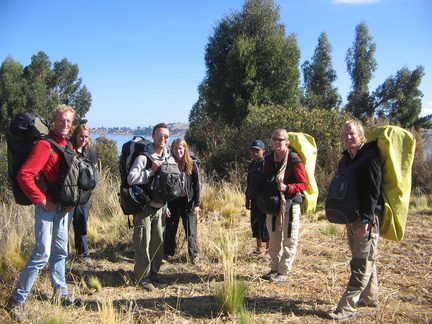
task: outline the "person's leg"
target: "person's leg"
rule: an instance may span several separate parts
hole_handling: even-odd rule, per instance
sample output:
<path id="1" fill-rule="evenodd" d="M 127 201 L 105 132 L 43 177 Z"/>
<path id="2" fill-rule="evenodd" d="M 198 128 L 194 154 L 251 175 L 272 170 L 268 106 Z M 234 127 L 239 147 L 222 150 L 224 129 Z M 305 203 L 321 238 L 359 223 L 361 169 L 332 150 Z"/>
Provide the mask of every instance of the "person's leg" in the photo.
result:
<path id="1" fill-rule="evenodd" d="M 292 267 L 296 254 L 298 243 L 300 228 L 300 204 L 294 204 L 290 209 L 290 210 L 286 212 L 283 233 L 283 242 L 282 247 L 283 251 L 278 268 L 278 273 L 283 275 L 287 275 L 289 271 L 291 271 Z"/>
<path id="2" fill-rule="evenodd" d="M 40 205 L 35 205 L 35 224 L 34 228 L 35 232 L 35 245 L 33 249 L 32 254 L 21 272 L 21 273 L 14 291 L 12 297 L 17 303 L 24 303 L 30 291 L 39 272 L 45 265 L 48 261 L 51 252 L 51 248 L 53 220 L 53 216 L 57 211 L 46 212 Z"/>
<path id="3" fill-rule="evenodd" d="M 193 213 L 188 207 L 187 201 L 185 199 L 184 203 L 184 207 L 181 212 L 181 215 L 185 233 L 188 244 L 188 255 L 193 259 L 199 256 L 199 252 L 198 242 L 197 225 L 197 215 L 193 215 Z"/>
<path id="4" fill-rule="evenodd" d="M 154 209 L 148 206 L 143 211 L 138 214 L 134 214 L 134 233 L 133 237 L 134 245 L 134 272 L 136 279 L 138 283 L 142 282 L 148 276 L 150 272 L 150 260 L 149 247 L 151 234 L 150 209 Z"/>
<path id="5" fill-rule="evenodd" d="M 65 262 L 68 255 L 68 222 L 69 214 L 64 212 L 62 208 L 58 208 L 53 220 L 52 235 L 51 252 L 49 260 L 52 284 L 54 292 L 54 296 L 58 294 L 64 296 L 68 294 L 68 290 L 65 277 Z"/>
<path id="6" fill-rule="evenodd" d="M 164 242 L 165 220 L 165 216 L 166 208 L 162 207 L 158 209 L 153 208 L 151 219 L 151 232 L 150 234 L 151 236 L 149 244 L 150 268 L 149 276 L 155 278 L 159 272 L 162 263 L 164 252 Z"/>
<path id="7" fill-rule="evenodd" d="M 271 260 L 271 270 L 278 272 L 279 262 L 281 257 L 282 249 L 281 250 L 282 233 L 280 229 L 280 217 L 276 216 L 275 224 L 273 224 L 273 220 L 274 216 L 272 215 L 267 215 L 266 222 L 267 228 L 268 230 L 270 243 L 269 244 L 269 249 L 268 249 Z M 273 230 L 274 227 L 274 232 Z"/>
<path id="8" fill-rule="evenodd" d="M 87 233 L 87 225 L 90 205 L 90 201 L 86 202 L 88 203 L 75 207 L 73 221 L 74 233 L 75 243 L 75 247 L 77 255 L 82 256 L 89 256 L 89 252 L 88 245 L 86 237 Z"/>
<path id="9" fill-rule="evenodd" d="M 164 239 L 164 255 L 169 256 L 173 256 L 176 251 L 176 237 L 180 216 L 180 212 L 179 205 L 175 199 L 174 201 L 170 202 L 168 207 L 171 213 L 170 217 L 166 217 L 166 225 Z"/>

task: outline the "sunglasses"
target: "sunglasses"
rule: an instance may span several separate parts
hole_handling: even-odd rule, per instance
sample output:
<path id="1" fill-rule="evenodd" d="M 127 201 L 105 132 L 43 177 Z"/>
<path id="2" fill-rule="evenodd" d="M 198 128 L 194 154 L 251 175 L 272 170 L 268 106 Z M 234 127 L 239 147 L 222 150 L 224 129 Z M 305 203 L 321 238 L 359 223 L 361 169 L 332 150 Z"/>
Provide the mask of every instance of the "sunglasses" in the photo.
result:
<path id="1" fill-rule="evenodd" d="M 168 138 L 170 137 L 168 136 L 170 135 L 166 134 L 159 133 L 155 135 L 159 138 L 169 139 Z"/>
<path id="2" fill-rule="evenodd" d="M 274 137 L 273 136 L 272 141 L 282 142 L 280 141 L 284 141 L 287 139 L 283 138 L 278 138 Z"/>

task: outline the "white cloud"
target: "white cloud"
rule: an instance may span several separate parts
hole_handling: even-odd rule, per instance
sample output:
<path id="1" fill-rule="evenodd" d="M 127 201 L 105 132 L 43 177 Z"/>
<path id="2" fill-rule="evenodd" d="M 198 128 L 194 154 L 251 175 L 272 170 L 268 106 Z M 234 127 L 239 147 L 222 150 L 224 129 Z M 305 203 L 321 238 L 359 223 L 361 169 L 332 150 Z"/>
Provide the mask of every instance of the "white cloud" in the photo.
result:
<path id="1" fill-rule="evenodd" d="M 382 0 L 332 0 L 332 3 L 339 4 L 339 3 L 352 4 L 369 4 L 378 3 Z"/>

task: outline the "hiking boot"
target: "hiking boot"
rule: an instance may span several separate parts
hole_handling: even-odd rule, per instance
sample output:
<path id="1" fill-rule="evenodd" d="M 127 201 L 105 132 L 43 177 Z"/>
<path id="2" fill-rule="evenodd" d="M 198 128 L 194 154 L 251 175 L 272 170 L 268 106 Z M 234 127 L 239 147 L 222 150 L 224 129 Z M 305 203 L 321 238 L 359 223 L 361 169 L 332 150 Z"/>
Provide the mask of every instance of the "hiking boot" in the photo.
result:
<path id="1" fill-rule="evenodd" d="M 351 313 L 346 312 L 336 309 L 336 310 L 327 314 L 327 318 L 330 319 L 338 321 L 340 320 L 344 320 L 351 317 L 355 314 L 355 312 L 351 312 Z"/>
<path id="2" fill-rule="evenodd" d="M 289 276 L 282 274 L 278 273 L 275 275 L 270 277 L 269 281 L 276 284 L 281 284 L 287 281 L 288 277 Z"/>
<path id="3" fill-rule="evenodd" d="M 87 256 L 82 256 L 84 257 L 80 257 L 80 261 L 84 264 L 89 267 L 93 267 L 94 265 L 94 264 L 91 259 L 91 258 Z"/>
<path id="4" fill-rule="evenodd" d="M 194 265 L 197 265 L 199 262 L 199 257 L 197 256 L 193 257 L 192 256 L 192 261 L 190 262 Z"/>
<path id="5" fill-rule="evenodd" d="M 151 281 L 151 283 L 164 284 L 168 283 L 167 282 L 167 281 L 158 275 L 154 277 L 150 277 Z"/>
<path id="6" fill-rule="evenodd" d="M 57 304 L 66 307 L 70 306 L 74 306 L 78 307 L 82 305 L 82 298 L 70 299 L 68 295 L 57 295 L 53 297 L 51 301 L 52 304 Z"/>
<path id="7" fill-rule="evenodd" d="M 357 304 L 358 307 L 365 307 L 378 308 L 378 303 L 377 301 L 373 301 L 367 302 L 362 299 L 363 300 L 360 300 Z"/>
<path id="8" fill-rule="evenodd" d="M 271 271 L 266 274 L 262 276 L 261 275 L 261 279 L 265 280 L 269 280 L 276 276 L 279 273 L 276 271 L 271 270 Z"/>
<path id="9" fill-rule="evenodd" d="M 155 286 L 150 282 L 142 282 L 141 285 L 142 288 L 148 291 L 153 291 L 155 290 Z"/>
<path id="10" fill-rule="evenodd" d="M 24 303 L 20 303 L 15 301 L 11 296 L 4 307 L 4 308 L 12 319 L 18 322 L 22 322 L 25 321 Z"/>

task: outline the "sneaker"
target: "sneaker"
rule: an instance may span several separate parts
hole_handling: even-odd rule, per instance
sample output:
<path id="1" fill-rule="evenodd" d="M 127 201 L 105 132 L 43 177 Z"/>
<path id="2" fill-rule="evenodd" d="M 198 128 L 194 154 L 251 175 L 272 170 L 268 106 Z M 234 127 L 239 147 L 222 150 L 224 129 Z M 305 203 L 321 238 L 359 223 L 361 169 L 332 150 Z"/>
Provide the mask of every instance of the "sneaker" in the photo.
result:
<path id="1" fill-rule="evenodd" d="M 339 320 L 343 320 L 351 317 L 355 314 L 354 312 L 350 313 L 346 312 L 336 309 L 336 310 L 327 314 L 327 318 L 330 319 L 338 321 Z"/>
<path id="2" fill-rule="evenodd" d="M 199 257 L 197 256 L 193 257 L 192 256 L 192 261 L 190 262 L 194 265 L 197 265 L 199 262 Z"/>
<path id="3" fill-rule="evenodd" d="M 88 266 L 89 267 L 93 267 L 94 265 L 94 264 L 90 258 L 91 257 L 85 256 L 80 258 L 81 262 Z"/>
<path id="4" fill-rule="evenodd" d="M 4 308 L 12 319 L 18 322 L 24 322 L 25 318 L 24 303 L 20 303 L 15 301 L 11 296 L 4 307 Z"/>
<path id="5" fill-rule="evenodd" d="M 276 271 L 271 270 L 271 271 L 266 274 L 262 276 L 261 275 L 261 279 L 265 280 L 269 280 L 278 274 L 278 272 Z"/>
<path id="6" fill-rule="evenodd" d="M 278 273 L 275 275 L 270 277 L 270 282 L 272 282 L 276 284 L 281 284 L 287 281 L 288 277 L 289 276 L 282 274 Z"/>
<path id="7" fill-rule="evenodd" d="M 150 291 L 154 291 L 155 290 L 155 286 L 150 282 L 142 282 L 141 287 L 146 290 Z"/>

